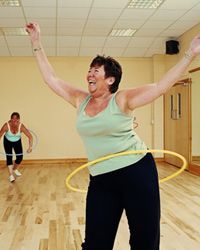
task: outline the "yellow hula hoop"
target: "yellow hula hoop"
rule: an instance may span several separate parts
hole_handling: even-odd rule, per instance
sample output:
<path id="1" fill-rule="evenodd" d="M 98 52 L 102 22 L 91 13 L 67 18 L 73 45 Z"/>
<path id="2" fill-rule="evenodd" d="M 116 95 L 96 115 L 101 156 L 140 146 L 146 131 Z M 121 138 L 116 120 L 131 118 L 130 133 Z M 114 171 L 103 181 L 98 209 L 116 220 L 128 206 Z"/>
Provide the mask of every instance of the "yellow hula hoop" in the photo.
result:
<path id="1" fill-rule="evenodd" d="M 177 176 L 186 169 L 187 165 L 187 162 L 185 158 L 181 155 L 172 151 L 166 150 L 162 150 L 153 149 L 149 150 L 134 150 L 117 153 L 102 157 L 82 165 L 69 174 L 66 179 L 66 186 L 71 190 L 77 192 L 86 193 L 87 191 L 83 189 L 79 189 L 72 186 L 71 187 L 70 181 L 73 176 L 83 169 L 102 161 L 118 156 L 133 154 L 150 153 L 163 153 L 173 155 L 181 159 L 183 163 L 182 167 L 179 170 L 172 174 L 166 177 L 159 180 L 159 183 L 162 183 L 171 179 Z"/>

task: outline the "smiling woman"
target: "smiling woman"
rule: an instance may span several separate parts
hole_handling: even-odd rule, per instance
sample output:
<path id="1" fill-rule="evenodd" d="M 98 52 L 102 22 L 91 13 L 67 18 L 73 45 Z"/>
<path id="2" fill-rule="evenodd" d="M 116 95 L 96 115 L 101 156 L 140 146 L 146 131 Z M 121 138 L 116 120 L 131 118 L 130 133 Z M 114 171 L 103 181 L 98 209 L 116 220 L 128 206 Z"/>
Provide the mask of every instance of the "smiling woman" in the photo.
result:
<path id="1" fill-rule="evenodd" d="M 120 65 L 114 58 L 103 56 L 98 56 L 94 58 L 90 65 L 89 71 L 87 75 L 88 87 L 88 91 L 75 88 L 67 82 L 57 77 L 57 76 L 49 62 L 42 45 L 40 35 L 40 29 L 38 23 L 29 23 L 26 28 L 31 40 L 37 63 L 45 83 L 56 93 L 77 109 L 77 129 L 83 140 L 89 161 L 95 160 L 106 155 L 115 154 L 123 152 L 140 150 L 138 154 L 121 155 L 99 162 L 93 166 L 89 166 L 90 177 L 90 181 L 87 193 L 85 240 L 82 246 L 82 250 L 112 250 L 119 222 L 123 211 L 125 210 L 129 225 L 130 233 L 130 243 L 131 249 L 144 250 L 158 250 L 160 239 L 160 206 L 159 183 L 157 171 L 154 159 L 151 153 L 147 151 L 147 147 L 133 129 L 133 111 L 137 108 L 150 103 L 170 89 L 185 71 L 195 57 L 200 54 L 200 34 L 193 39 L 184 57 L 172 68 L 158 82 L 145 85 L 141 87 L 119 90 L 118 89 L 122 74 L 122 70 Z"/>

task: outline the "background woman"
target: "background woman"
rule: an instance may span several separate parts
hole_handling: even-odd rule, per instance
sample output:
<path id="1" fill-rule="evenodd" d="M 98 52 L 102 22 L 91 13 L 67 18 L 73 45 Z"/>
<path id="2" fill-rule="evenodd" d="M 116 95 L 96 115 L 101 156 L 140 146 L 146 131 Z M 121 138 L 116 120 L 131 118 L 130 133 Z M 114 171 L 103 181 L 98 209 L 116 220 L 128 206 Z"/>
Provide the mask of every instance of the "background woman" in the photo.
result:
<path id="1" fill-rule="evenodd" d="M 4 143 L 4 148 L 6 156 L 6 163 L 8 167 L 9 175 L 9 181 L 11 182 L 15 181 L 15 176 L 21 176 L 21 174 L 18 168 L 23 159 L 23 151 L 21 137 L 21 133 L 24 133 L 28 138 L 29 142 L 29 146 L 27 150 L 29 154 L 32 150 L 33 137 L 32 136 L 28 129 L 21 123 L 20 122 L 20 114 L 17 112 L 13 112 L 9 121 L 5 123 L 2 127 L 0 131 L 0 140 L 2 136 L 4 133 L 3 145 Z M 17 157 L 13 165 L 13 163 L 13 149 Z"/>

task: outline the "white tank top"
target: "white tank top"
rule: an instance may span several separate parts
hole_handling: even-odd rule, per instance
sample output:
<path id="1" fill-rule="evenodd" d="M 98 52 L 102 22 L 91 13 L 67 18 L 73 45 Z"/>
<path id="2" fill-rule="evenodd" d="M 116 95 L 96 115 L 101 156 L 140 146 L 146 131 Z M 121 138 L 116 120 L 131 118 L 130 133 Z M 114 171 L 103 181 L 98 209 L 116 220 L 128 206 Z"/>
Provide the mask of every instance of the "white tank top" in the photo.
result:
<path id="1" fill-rule="evenodd" d="M 21 126 L 21 122 L 19 125 L 18 132 L 15 134 L 11 132 L 9 123 L 7 121 L 8 130 L 5 134 L 5 136 L 7 139 L 8 140 L 12 142 L 15 142 L 21 139 L 21 131 L 20 133 Z"/>

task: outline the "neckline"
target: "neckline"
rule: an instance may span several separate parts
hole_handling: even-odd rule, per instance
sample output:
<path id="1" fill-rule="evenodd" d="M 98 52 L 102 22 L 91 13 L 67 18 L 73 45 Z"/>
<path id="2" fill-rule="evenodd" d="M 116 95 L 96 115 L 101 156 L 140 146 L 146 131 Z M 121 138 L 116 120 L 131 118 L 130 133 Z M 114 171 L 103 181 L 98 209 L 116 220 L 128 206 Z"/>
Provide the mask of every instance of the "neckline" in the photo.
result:
<path id="1" fill-rule="evenodd" d="M 8 121 L 8 130 L 12 135 L 16 135 L 20 133 L 20 124 L 22 123 L 20 123 L 16 132 L 17 133 L 13 133 L 11 130 L 11 126 Z"/>
<path id="2" fill-rule="evenodd" d="M 115 93 L 113 94 L 112 95 L 109 101 L 108 102 L 107 106 L 102 110 L 93 116 L 88 115 L 85 110 L 87 106 L 87 105 L 92 97 L 91 94 L 89 97 L 87 101 L 83 110 L 84 117 L 85 116 L 89 118 L 96 118 L 97 117 L 107 110 L 110 103 L 113 99 L 115 97 Z"/>

